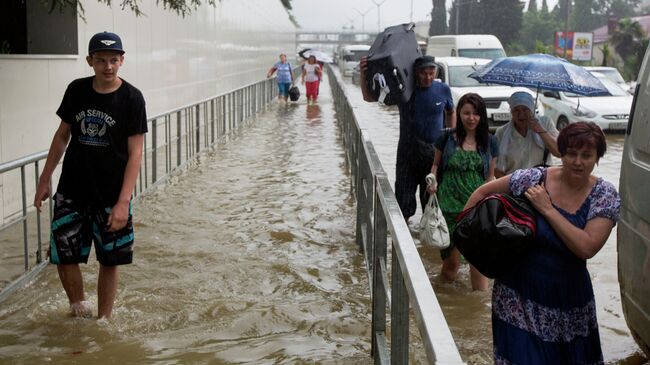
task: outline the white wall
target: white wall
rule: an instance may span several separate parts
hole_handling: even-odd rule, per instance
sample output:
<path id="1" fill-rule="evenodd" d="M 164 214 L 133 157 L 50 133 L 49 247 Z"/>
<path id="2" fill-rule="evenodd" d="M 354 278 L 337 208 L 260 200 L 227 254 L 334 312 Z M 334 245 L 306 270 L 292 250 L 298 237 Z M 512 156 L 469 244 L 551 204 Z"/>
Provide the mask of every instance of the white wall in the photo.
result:
<path id="1" fill-rule="evenodd" d="M 86 21 L 78 19 L 78 35 L 79 53 L 78 57 L 0 55 L 0 164 L 29 154 L 47 149 L 59 121 L 55 113 L 68 83 L 76 78 L 92 75 L 92 70 L 85 62 L 88 41 L 93 34 L 105 30 L 115 32 L 121 36 L 125 50 L 125 63 L 120 70 L 120 76 L 140 89 L 146 98 L 148 117 L 263 79 L 267 71 L 283 51 L 291 56 L 295 48 L 295 29 L 279 0 L 220 0 L 215 7 L 205 4 L 184 18 L 154 5 L 156 0 L 141 0 L 140 4 L 145 16 L 137 17 L 129 10 L 121 10 L 118 1 L 111 8 L 94 0 L 84 1 Z M 0 198 L 3 202 L 0 214 L 0 222 L 19 207 L 20 187 L 14 176 L 5 176 L 0 179 Z M 27 185 L 32 186 L 33 176 Z"/>

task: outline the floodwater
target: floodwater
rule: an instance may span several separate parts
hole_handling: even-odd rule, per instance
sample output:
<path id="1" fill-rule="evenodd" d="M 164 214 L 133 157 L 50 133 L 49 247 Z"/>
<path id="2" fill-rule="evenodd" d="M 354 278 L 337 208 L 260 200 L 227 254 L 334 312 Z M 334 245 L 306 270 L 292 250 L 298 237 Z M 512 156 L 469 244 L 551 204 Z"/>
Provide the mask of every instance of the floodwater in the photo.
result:
<path id="1" fill-rule="evenodd" d="M 135 207 L 136 249 L 134 264 L 124 267 L 113 320 L 69 319 L 67 300 L 52 266 L 30 286 L 18 292 L 0 306 L 0 364 L 147 364 L 370 364 L 370 301 L 363 257 L 354 243 L 355 212 L 343 150 L 326 79 L 318 105 L 273 105 L 267 112 L 253 119 L 233 136 L 153 192 L 144 195 Z M 440 260 L 436 250 L 421 246 L 419 251 L 464 360 L 470 364 L 491 364 L 490 294 L 471 292 L 466 267 L 456 283 L 445 283 L 439 279 Z M 588 263 L 595 289 L 603 351 L 607 363 L 629 365 L 646 363 L 625 325 L 621 307 L 616 268 L 616 235 L 613 231 L 606 246 Z M 398 133 L 397 110 L 362 102 L 357 87 L 349 83 L 345 85 L 356 102 L 355 111 L 362 126 L 368 130 L 391 181 L 394 177 L 395 150 Z M 623 138 L 610 136 L 608 151 L 595 172 L 617 185 Z M 96 303 L 97 265 L 91 255 L 91 263 L 83 268 L 89 302 Z M 419 356 L 412 363 L 424 363 Z"/>
<path id="2" fill-rule="evenodd" d="M 122 268 L 121 282 L 113 318 L 110 322 L 69 318 L 67 300 L 53 268 L 48 268 L 34 284 L 14 295 L 0 306 L 0 363 L 7 364 L 116 364 L 314 364 L 370 364 L 370 300 L 363 258 L 354 241 L 354 208 L 343 150 L 328 87 L 325 83 L 319 105 L 273 105 L 268 111 L 253 119 L 225 143 L 221 144 L 157 190 L 142 197 L 135 208 L 136 240 L 134 264 Z M 88 298 L 95 305 L 97 263 L 83 266 Z"/>

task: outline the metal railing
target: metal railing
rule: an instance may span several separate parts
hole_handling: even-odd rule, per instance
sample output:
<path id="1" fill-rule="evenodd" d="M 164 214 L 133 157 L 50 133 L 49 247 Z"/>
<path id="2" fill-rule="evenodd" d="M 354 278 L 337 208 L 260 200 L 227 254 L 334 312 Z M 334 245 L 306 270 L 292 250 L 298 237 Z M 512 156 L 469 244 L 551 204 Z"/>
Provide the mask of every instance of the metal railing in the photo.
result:
<path id="1" fill-rule="evenodd" d="M 372 298 L 372 354 L 375 364 L 409 364 L 409 309 L 412 309 L 427 359 L 430 364 L 464 364 L 449 329 L 407 225 L 401 213 L 389 181 L 367 132 L 360 128 L 345 90 L 335 72 L 330 69 L 328 73 L 352 178 L 353 189 L 357 203 L 356 239 L 365 256 Z M 390 336 L 387 336 L 387 305 L 390 309 Z M 391 255 L 391 265 L 386 264 L 389 248 Z M 388 246 L 389 235 L 392 245 Z"/>
<path id="2" fill-rule="evenodd" d="M 250 84 L 229 92 L 166 112 L 148 119 L 148 132 L 145 137 L 142 163 L 134 194 L 134 203 L 144 193 L 166 180 L 171 173 L 184 167 L 201 153 L 229 134 L 249 117 L 261 111 L 277 94 L 275 77 L 261 81 Z M 45 231 L 41 227 L 41 213 L 36 212 L 36 232 L 27 222 L 34 213 L 34 209 L 27 205 L 38 183 L 39 175 L 39 162 L 46 159 L 48 151 L 43 151 L 6 163 L 0 164 L 0 177 L 6 177 L 5 173 L 20 170 L 21 200 L 22 208 L 13 219 L 0 226 L 0 233 L 4 233 L 10 228 L 22 223 L 24 267 L 23 273 L 0 291 L 0 302 L 7 298 L 10 294 L 30 281 L 47 266 L 48 261 L 43 256 L 42 251 L 43 234 L 49 235 L 49 225 Z M 26 172 L 32 165 L 34 169 L 34 189 L 28 190 Z M 36 235 L 37 246 L 33 259 L 30 254 L 31 246 L 29 238 Z M 47 202 L 50 214 L 48 222 L 52 219 L 52 199 Z M 49 243 L 49 238 L 44 241 Z"/>

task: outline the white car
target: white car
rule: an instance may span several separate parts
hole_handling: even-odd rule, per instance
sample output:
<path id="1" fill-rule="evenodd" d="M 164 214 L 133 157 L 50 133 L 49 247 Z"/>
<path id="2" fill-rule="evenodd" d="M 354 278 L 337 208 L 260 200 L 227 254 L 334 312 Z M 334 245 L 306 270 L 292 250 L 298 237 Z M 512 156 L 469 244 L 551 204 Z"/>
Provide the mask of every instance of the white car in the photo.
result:
<path id="1" fill-rule="evenodd" d="M 593 74 L 595 72 L 599 73 L 607 77 L 619 85 L 623 89 L 629 92 L 630 88 L 630 84 L 626 83 L 624 79 L 617 69 L 613 67 L 599 66 L 585 66 L 584 68 Z M 631 93 L 632 94 L 634 93 L 633 88 Z"/>
<path id="2" fill-rule="evenodd" d="M 479 94 L 486 101 L 489 127 L 493 130 L 509 121 L 511 117 L 510 108 L 507 101 L 513 92 L 520 91 L 529 92 L 534 98 L 536 93 L 527 88 L 506 86 L 493 84 L 486 84 L 480 83 L 474 79 L 468 77 L 477 67 L 489 63 L 491 59 L 482 59 L 459 57 L 436 57 L 436 63 L 439 64 L 437 77 L 443 82 L 449 85 L 452 93 L 454 104 L 457 105 L 459 99 L 464 95 L 471 92 Z M 536 112 L 537 115 L 543 115 L 543 109 L 539 103 Z"/>
<path id="3" fill-rule="evenodd" d="M 554 121 L 559 131 L 570 123 L 580 121 L 593 121 L 605 132 L 624 132 L 627 127 L 633 96 L 602 73 L 592 72 L 606 87 L 612 96 L 593 96 L 589 97 L 565 92 L 546 91 L 540 96 L 546 115 Z"/>

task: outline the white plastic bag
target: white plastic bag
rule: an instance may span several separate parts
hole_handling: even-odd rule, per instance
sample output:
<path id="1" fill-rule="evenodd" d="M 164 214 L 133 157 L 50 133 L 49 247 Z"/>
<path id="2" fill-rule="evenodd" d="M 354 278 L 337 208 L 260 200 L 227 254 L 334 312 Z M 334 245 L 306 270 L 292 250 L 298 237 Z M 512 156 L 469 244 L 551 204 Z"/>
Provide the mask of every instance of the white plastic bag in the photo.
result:
<path id="1" fill-rule="evenodd" d="M 450 238 L 447 225 L 441 210 L 439 206 L 436 194 L 430 194 L 427 205 L 424 210 L 420 223 L 420 241 L 424 244 L 440 249 L 444 249 L 450 246 Z M 426 180 L 428 185 L 435 185 L 436 183 L 435 176 L 432 174 L 428 174 Z"/>

